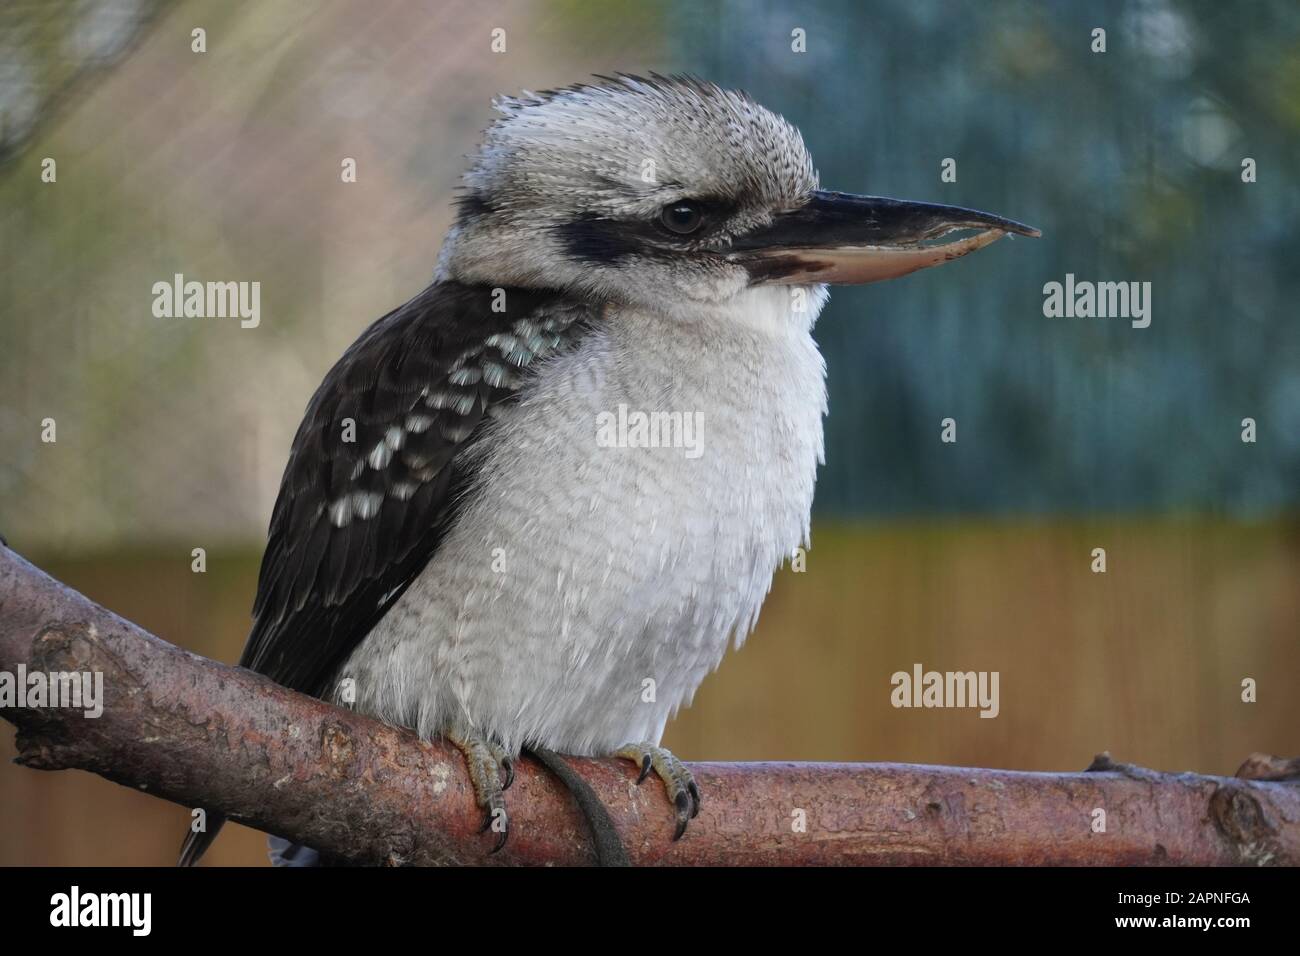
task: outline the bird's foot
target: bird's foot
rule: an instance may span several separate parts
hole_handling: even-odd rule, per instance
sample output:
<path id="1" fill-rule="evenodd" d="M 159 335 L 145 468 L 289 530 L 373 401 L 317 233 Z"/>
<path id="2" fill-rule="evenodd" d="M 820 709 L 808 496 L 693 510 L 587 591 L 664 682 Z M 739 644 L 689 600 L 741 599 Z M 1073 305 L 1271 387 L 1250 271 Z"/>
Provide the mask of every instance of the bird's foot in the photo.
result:
<path id="1" fill-rule="evenodd" d="M 490 829 L 497 835 L 492 853 L 499 851 L 506 843 L 509 831 L 509 820 L 505 805 L 504 793 L 514 781 L 514 765 L 512 757 L 496 742 L 483 734 L 472 732 L 447 732 L 442 735 L 461 751 L 466 761 L 477 804 L 486 813 L 480 833 Z"/>
<path id="2" fill-rule="evenodd" d="M 674 807 L 676 818 L 674 840 L 681 839 L 689 821 L 698 815 L 702 803 L 701 794 L 692 774 L 682 762 L 667 749 L 648 743 L 623 745 L 614 755 L 630 760 L 639 765 L 641 770 L 637 781 L 638 785 L 644 781 L 652 770 L 663 781 L 670 801 Z"/>

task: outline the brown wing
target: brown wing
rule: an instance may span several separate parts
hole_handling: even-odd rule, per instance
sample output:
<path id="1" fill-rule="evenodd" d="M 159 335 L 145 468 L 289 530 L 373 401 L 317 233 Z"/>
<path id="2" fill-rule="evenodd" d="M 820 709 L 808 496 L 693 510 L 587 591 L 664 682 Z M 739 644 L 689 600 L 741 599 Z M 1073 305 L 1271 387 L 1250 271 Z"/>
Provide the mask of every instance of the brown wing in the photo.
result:
<path id="1" fill-rule="evenodd" d="M 555 292 L 437 283 L 372 325 L 331 369 L 313 397 L 295 437 L 272 516 L 254 607 L 254 623 L 240 662 L 291 688 L 320 695 L 337 668 L 426 565 L 454 518 L 468 475 L 462 452 L 475 443 L 490 405 L 511 399 L 537 361 L 569 346 L 591 325 L 592 309 Z"/>

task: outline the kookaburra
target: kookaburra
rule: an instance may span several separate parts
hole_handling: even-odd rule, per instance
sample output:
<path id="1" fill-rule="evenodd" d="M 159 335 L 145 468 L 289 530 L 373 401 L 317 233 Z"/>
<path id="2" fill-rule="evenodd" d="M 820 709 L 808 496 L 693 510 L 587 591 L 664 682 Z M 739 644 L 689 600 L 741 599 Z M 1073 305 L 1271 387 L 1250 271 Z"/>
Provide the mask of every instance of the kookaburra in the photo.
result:
<path id="1" fill-rule="evenodd" d="M 456 745 L 465 754 L 479 804 L 487 815 L 505 819 L 503 791 L 520 750 L 628 757 L 663 779 L 683 831 L 701 797 L 686 767 L 658 745 L 667 721 L 753 627 L 776 569 L 807 541 L 816 472 L 823 457 L 824 363 L 811 332 L 830 283 L 861 283 L 896 277 L 965 255 L 1009 233 L 1039 235 L 1029 226 L 971 209 L 823 191 L 798 130 L 745 95 L 690 78 L 621 76 L 501 101 L 474 161 L 431 285 L 369 327 L 325 376 L 298 427 L 271 520 L 243 665 L 286 685 Z M 643 428 L 609 436 L 610 416 L 655 420 L 697 423 L 692 442 L 651 440 Z M 193 863 L 214 837 L 219 821 L 187 839 L 181 862 Z M 956 230 L 976 230 L 962 240 L 933 242 Z"/>

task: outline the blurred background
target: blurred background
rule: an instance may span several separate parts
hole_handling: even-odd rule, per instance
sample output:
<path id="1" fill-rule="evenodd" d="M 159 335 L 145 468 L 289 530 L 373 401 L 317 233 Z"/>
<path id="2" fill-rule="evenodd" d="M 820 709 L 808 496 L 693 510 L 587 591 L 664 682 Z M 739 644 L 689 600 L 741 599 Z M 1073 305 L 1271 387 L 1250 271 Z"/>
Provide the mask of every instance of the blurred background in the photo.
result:
<path id="1" fill-rule="evenodd" d="M 420 290 L 430 279 L 461 171 L 498 94 L 578 82 L 593 73 L 687 71 L 749 92 L 800 126 L 829 188 L 975 206 L 1041 226 L 1045 239 L 1006 243 L 938 272 L 835 293 L 815 332 L 828 361 L 831 413 L 806 572 L 781 571 L 756 632 L 669 727 L 665 743 L 685 759 L 894 761 L 1078 771 L 1099 751 L 1156 768 L 1231 774 L 1250 751 L 1300 751 L 1300 224 L 1300 7 L 1291 0 L 1251 3 L 878 0 L 870 3 L 404 2 L 21 0 L 0 7 L 0 530 L 14 549 L 96 600 L 169 640 L 219 660 L 234 661 L 245 637 L 263 535 L 294 428 L 322 373 L 369 322 Z M 0 727 L 0 864 L 171 864 L 187 811 L 85 774 L 44 774 L 15 767 L 9 727 Z M 920 662 L 928 669 L 1000 671 L 1001 714 L 891 708 L 889 676 Z M 261 323 L 154 318 L 151 285 L 172 278 L 261 281 Z M 1078 278 L 1152 283 L 1152 323 L 1043 317 L 1043 283 Z M 230 826 L 205 862 L 263 864 L 262 835 Z M 940 443 L 940 419 L 958 421 L 958 443 Z M 1093 548 L 1107 549 L 1107 573 L 1091 572 Z M 207 572 L 191 573 L 194 547 L 207 549 Z M 1243 679 L 1258 681 L 1258 702 L 1241 702 Z M 945 158 L 957 160 L 957 182 L 940 181 Z M 44 159 L 56 160 L 57 182 L 41 182 Z M 57 422 L 57 442 L 41 441 L 44 418 Z M 339 177 L 346 157 L 356 159 L 356 183 Z M 1257 442 L 1240 439 L 1246 417 L 1256 420 Z M 1096 27 L 1106 30 L 1106 53 L 1092 52 Z M 194 29 L 205 30 L 206 53 L 192 52 Z M 1241 181 L 1248 156 L 1258 181 Z"/>

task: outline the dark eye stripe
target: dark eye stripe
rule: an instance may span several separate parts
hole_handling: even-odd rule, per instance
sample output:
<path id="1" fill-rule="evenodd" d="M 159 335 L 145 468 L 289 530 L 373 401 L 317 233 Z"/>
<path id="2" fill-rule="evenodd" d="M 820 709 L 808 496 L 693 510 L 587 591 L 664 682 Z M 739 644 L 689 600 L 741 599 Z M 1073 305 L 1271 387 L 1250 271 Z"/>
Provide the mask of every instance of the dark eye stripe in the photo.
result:
<path id="1" fill-rule="evenodd" d="M 681 234 L 672 231 L 661 221 L 662 209 L 651 218 L 617 219 L 588 214 L 552 227 L 566 253 L 573 258 L 595 265 L 617 265 L 634 255 L 673 254 L 676 250 L 668 248 L 687 242 L 697 243 L 726 223 L 737 209 L 729 200 L 690 199 L 704 214 L 703 226 L 693 233 Z"/>
<path id="2" fill-rule="evenodd" d="M 639 230 L 646 228 L 638 224 L 628 224 L 621 221 L 593 216 L 586 216 L 558 226 L 557 231 L 567 253 L 578 260 L 596 265 L 615 265 L 626 258 L 645 248 L 646 242 Z"/>

